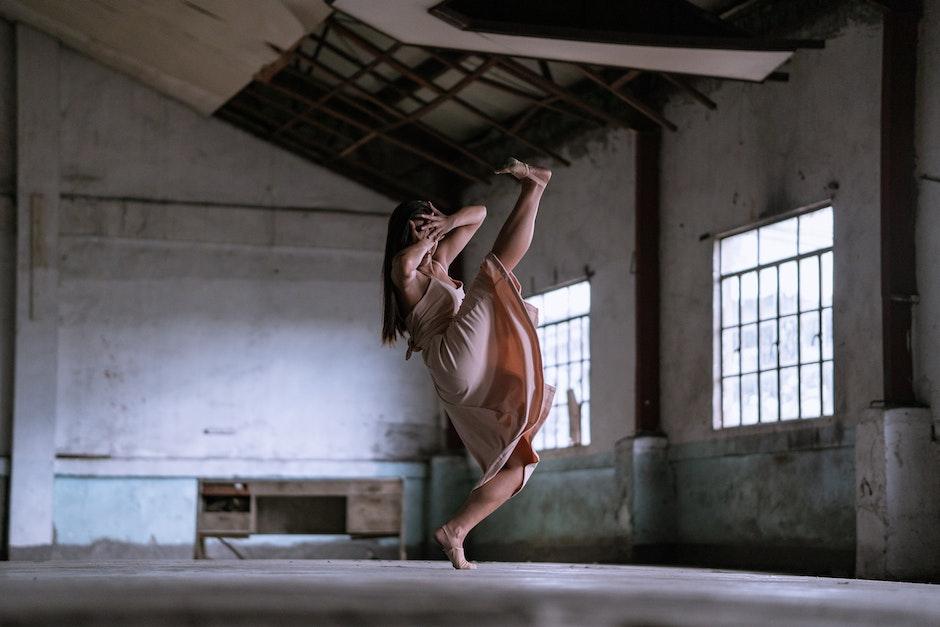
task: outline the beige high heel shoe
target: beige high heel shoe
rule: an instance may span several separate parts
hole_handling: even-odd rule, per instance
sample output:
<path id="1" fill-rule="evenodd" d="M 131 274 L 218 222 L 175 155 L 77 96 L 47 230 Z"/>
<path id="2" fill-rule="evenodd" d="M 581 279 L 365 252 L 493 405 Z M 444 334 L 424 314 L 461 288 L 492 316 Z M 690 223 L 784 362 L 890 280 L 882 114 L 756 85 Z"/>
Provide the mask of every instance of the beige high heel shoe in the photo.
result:
<path id="1" fill-rule="evenodd" d="M 510 174 L 519 181 L 527 180 L 531 181 L 541 188 L 545 188 L 548 184 L 552 174 L 551 170 L 538 166 L 532 166 L 512 157 L 511 156 L 504 166 L 493 173 L 498 174 Z"/>
<path id="2" fill-rule="evenodd" d="M 511 156 L 503 166 L 503 167 L 495 171 L 494 174 L 510 174 L 520 180 L 527 178 L 531 172 L 529 165 Z"/>

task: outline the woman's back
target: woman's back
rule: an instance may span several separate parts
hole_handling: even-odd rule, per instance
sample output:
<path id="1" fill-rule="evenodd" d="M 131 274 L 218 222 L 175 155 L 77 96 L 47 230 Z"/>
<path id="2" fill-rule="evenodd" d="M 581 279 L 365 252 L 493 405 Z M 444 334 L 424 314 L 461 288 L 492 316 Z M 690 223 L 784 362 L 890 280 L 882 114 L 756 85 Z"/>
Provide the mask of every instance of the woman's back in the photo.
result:
<path id="1" fill-rule="evenodd" d="M 406 358 L 409 359 L 413 351 L 427 348 L 432 338 L 444 332 L 458 310 L 464 298 L 463 283 L 449 277 L 444 267 L 432 257 L 429 263 L 417 268 L 418 272 L 427 277 L 427 283 L 423 294 L 405 316 L 405 326 L 410 336 Z"/>

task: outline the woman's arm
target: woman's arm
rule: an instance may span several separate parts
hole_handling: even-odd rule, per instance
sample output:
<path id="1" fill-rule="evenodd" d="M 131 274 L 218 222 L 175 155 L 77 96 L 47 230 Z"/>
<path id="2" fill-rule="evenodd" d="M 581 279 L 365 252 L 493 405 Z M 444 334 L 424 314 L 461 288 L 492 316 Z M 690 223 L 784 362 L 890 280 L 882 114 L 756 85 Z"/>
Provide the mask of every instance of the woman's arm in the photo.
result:
<path id="1" fill-rule="evenodd" d="M 479 228 L 486 216 L 486 208 L 482 205 L 472 205 L 463 207 L 450 215 L 445 215 L 432 205 L 432 214 L 426 217 L 427 222 L 430 226 L 430 233 L 432 238 L 438 235 L 442 236 L 433 257 L 446 268 L 467 244 L 473 235 Z"/>
<path id="2" fill-rule="evenodd" d="M 419 230 L 414 220 L 409 220 L 409 227 L 412 235 L 416 242 L 402 249 L 393 259 L 393 271 L 403 283 L 413 277 L 417 267 L 421 264 L 422 260 L 440 236 L 434 238 L 430 234 L 430 229 L 423 227 Z"/>

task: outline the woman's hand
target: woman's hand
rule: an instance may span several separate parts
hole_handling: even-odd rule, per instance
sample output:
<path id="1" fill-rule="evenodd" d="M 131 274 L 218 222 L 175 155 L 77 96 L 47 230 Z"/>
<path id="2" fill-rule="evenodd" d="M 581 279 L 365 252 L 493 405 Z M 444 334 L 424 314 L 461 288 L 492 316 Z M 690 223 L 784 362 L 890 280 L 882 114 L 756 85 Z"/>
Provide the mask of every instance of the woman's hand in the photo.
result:
<path id="1" fill-rule="evenodd" d="M 451 231 L 455 226 L 455 222 L 453 216 L 445 214 L 429 203 L 431 208 L 431 213 L 421 215 L 425 222 L 421 228 L 433 241 L 438 241 Z"/>

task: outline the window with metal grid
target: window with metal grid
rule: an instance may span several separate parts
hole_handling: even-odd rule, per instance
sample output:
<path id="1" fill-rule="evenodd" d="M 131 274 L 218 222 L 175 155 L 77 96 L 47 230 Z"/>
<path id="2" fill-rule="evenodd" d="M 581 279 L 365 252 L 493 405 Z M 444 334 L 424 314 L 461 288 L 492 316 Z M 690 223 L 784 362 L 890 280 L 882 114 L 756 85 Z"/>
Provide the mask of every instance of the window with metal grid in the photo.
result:
<path id="1" fill-rule="evenodd" d="M 556 391 L 549 416 L 532 444 L 538 450 L 590 444 L 590 281 L 582 280 L 529 297 L 525 300 L 539 309 L 538 337 L 540 342 L 545 382 L 555 386 Z"/>
<path id="2" fill-rule="evenodd" d="M 715 375 L 713 425 L 714 429 L 819 417 L 833 414 L 833 343 L 832 324 L 833 262 L 833 211 L 830 205 L 735 232 L 716 239 L 714 260 L 714 371 Z"/>

